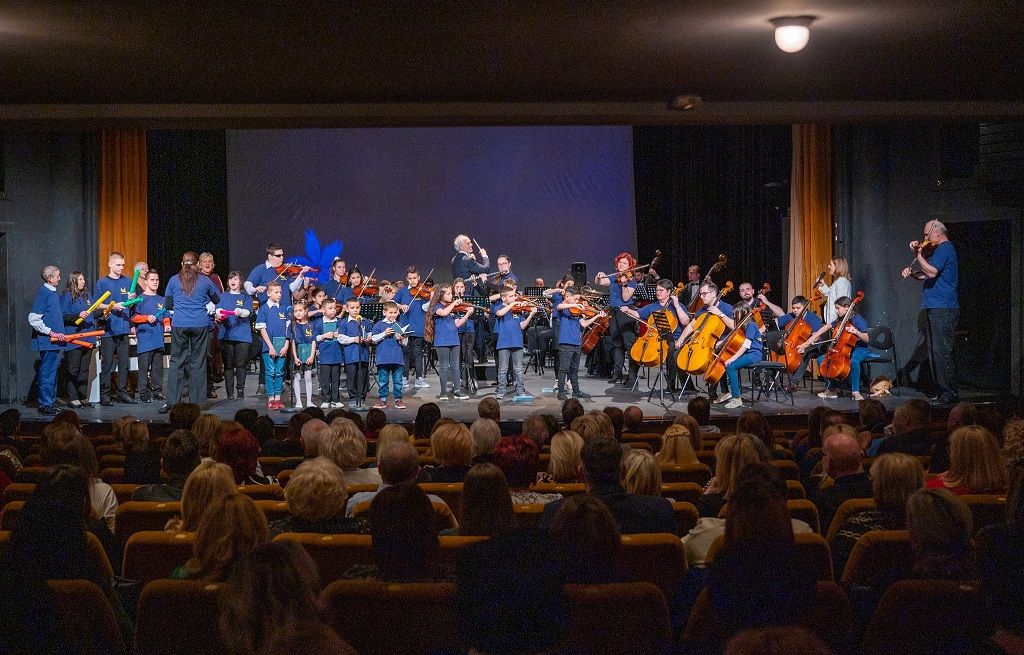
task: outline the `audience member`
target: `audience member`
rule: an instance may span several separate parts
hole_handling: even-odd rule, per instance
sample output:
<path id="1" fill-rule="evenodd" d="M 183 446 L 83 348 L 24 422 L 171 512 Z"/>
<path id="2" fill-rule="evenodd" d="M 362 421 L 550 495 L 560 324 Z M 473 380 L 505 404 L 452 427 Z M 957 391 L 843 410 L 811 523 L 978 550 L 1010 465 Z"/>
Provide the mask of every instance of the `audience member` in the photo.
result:
<path id="1" fill-rule="evenodd" d="M 278 472 L 296 468 L 300 464 L 304 461 L 314 459 L 319 456 L 320 448 L 320 441 L 321 433 L 329 426 L 322 419 L 312 418 L 301 427 L 300 439 L 303 449 L 303 456 L 281 461 L 278 466 Z"/>
<path id="2" fill-rule="evenodd" d="M 580 400 L 571 398 L 564 401 L 561 406 L 562 424 L 565 429 L 570 429 L 573 422 L 576 418 L 583 415 L 585 411 Z"/>
<path id="3" fill-rule="evenodd" d="M 635 405 L 629 405 L 623 412 L 623 434 L 639 434 L 643 432 L 643 412 L 641 408 Z"/>
<path id="4" fill-rule="evenodd" d="M 802 441 L 794 444 L 794 457 L 799 464 L 811 449 L 822 447 L 823 431 L 831 424 L 843 423 L 843 417 L 840 412 L 825 406 L 820 406 L 812 409 L 808 414 L 808 433 Z"/>
<path id="5" fill-rule="evenodd" d="M 244 427 L 251 432 L 254 432 L 255 424 L 256 421 L 259 417 L 257 410 L 250 408 L 243 408 L 238 410 L 237 410 L 234 416 L 234 421 L 239 423 Z"/>
<path id="6" fill-rule="evenodd" d="M 491 418 L 478 418 L 470 425 L 470 431 L 473 443 L 472 458 L 472 464 L 488 463 L 492 461 L 492 452 L 501 435 L 499 425 Z"/>
<path id="7" fill-rule="evenodd" d="M 260 454 L 270 457 L 296 457 L 305 454 L 301 439 L 301 434 L 303 426 L 313 418 L 301 412 L 291 416 L 288 421 L 283 439 L 273 437 L 261 443 Z"/>
<path id="8" fill-rule="evenodd" d="M 27 441 L 16 436 L 21 426 L 21 415 L 19 410 L 15 408 L 10 408 L 0 413 L 0 449 L 7 447 L 13 447 L 22 463 L 31 453 L 31 444 Z"/>
<path id="9" fill-rule="evenodd" d="M 1003 445 L 1001 453 L 1011 478 L 1024 472 L 1024 419 L 1015 419 L 1006 423 L 1003 433 Z"/>
<path id="10" fill-rule="evenodd" d="M 188 430 L 176 430 L 165 439 L 161 447 L 160 456 L 160 466 L 168 479 L 167 483 L 160 482 L 139 487 L 133 492 L 132 501 L 167 502 L 175 502 L 181 500 L 185 484 L 189 475 L 200 463 L 198 446 L 195 436 Z"/>
<path id="11" fill-rule="evenodd" d="M 387 423 L 387 416 L 383 410 L 375 408 L 371 408 L 367 413 L 365 421 L 365 425 L 364 436 L 368 441 L 377 439 L 380 431 Z"/>
<path id="12" fill-rule="evenodd" d="M 650 532 L 660 532 L 675 533 L 676 529 L 671 503 L 663 498 L 627 494 L 621 484 L 621 469 L 622 451 L 618 443 L 613 438 L 600 436 L 587 441 L 581 448 L 582 470 L 588 493 L 599 499 L 607 506 L 615 520 L 620 532 L 624 534 Z M 548 527 L 565 500 L 561 499 L 546 504 L 542 516 L 542 527 Z"/>
<path id="13" fill-rule="evenodd" d="M 69 425 L 65 425 L 58 428 L 46 442 L 46 460 L 49 465 L 66 464 L 81 468 L 89 478 L 89 494 L 92 507 L 98 516 L 105 521 L 109 529 L 113 532 L 118 501 L 111 486 L 99 479 L 99 466 L 93 446 L 77 429 Z"/>
<path id="14" fill-rule="evenodd" d="M 901 452 L 912 455 L 931 455 L 933 450 L 934 442 L 930 432 L 930 406 L 925 400 L 915 399 L 907 402 L 897 408 L 894 413 L 890 431 L 887 427 L 887 437 L 880 442 L 876 455 L 890 452 Z M 869 456 L 874 454 L 869 451 Z"/>
<path id="15" fill-rule="evenodd" d="M 221 435 L 218 442 L 214 444 L 212 455 L 215 461 L 226 464 L 232 469 L 235 483 L 239 485 L 254 485 L 277 484 L 276 478 L 260 474 L 257 470 L 260 449 L 259 444 L 253 435 L 243 428 L 229 431 Z"/>
<path id="16" fill-rule="evenodd" d="M 930 488 L 945 488 L 958 495 L 973 494 L 1004 494 L 1009 486 L 1009 480 L 1006 467 L 994 436 L 984 427 L 973 425 L 956 428 L 949 436 L 949 469 L 928 481 L 926 486 Z"/>
<path id="17" fill-rule="evenodd" d="M 630 449 L 623 458 L 623 485 L 626 493 L 647 496 L 661 496 L 661 466 L 650 451 L 642 449 Z"/>
<path id="18" fill-rule="evenodd" d="M 674 423 L 668 427 L 662 437 L 662 444 L 656 456 L 657 463 L 663 465 L 684 465 L 697 463 L 698 460 L 692 446 L 689 429 L 681 423 Z"/>
<path id="19" fill-rule="evenodd" d="M 319 407 L 315 406 L 306 407 L 303 412 L 301 412 L 309 416 L 313 419 L 315 419 L 326 422 L 326 415 L 324 411 Z"/>
<path id="20" fill-rule="evenodd" d="M 269 416 L 261 415 L 255 420 L 251 433 L 257 440 L 261 446 L 275 437 L 275 427 L 273 421 Z"/>
<path id="21" fill-rule="evenodd" d="M 123 446 L 125 455 L 124 470 L 124 482 L 130 484 L 153 484 L 160 481 L 160 451 L 157 445 L 150 440 L 149 428 L 146 423 L 136 420 L 125 426 L 123 433 Z"/>
<path id="22" fill-rule="evenodd" d="M 973 519 L 970 510 L 962 500 L 946 489 L 919 489 L 908 498 L 906 509 L 906 522 L 915 559 L 911 571 L 912 575 L 917 578 L 967 580 L 977 578 L 972 538 Z"/>
<path id="23" fill-rule="evenodd" d="M 701 433 L 719 433 L 720 429 L 716 426 L 710 424 L 710 403 L 708 399 L 702 396 L 696 396 L 689 401 L 687 405 L 687 414 L 693 417 L 698 423 Z"/>
<path id="24" fill-rule="evenodd" d="M 422 476 L 424 481 L 452 483 L 462 482 L 472 464 L 473 452 L 473 440 L 469 429 L 463 423 L 449 422 L 435 427 L 434 432 L 430 435 L 431 452 L 438 465 L 424 468 Z"/>
<path id="25" fill-rule="evenodd" d="M 364 464 L 367 454 L 367 443 L 362 433 L 352 421 L 343 419 L 336 419 L 320 433 L 320 455 L 328 458 L 341 468 L 345 477 L 346 484 L 380 484 L 381 478 L 377 468 L 359 468 Z"/>
<path id="26" fill-rule="evenodd" d="M 411 445 L 411 441 L 410 436 L 406 428 L 398 424 L 387 424 L 380 429 L 376 445 L 376 466 L 379 468 L 383 451 L 389 446 L 395 443 L 406 443 Z"/>
<path id="27" fill-rule="evenodd" d="M 549 443 L 551 438 L 560 431 L 562 430 L 562 425 L 554 415 L 549 413 L 539 414 L 539 418 L 544 421 L 544 422 L 547 427 L 547 438 L 546 443 Z"/>
<path id="28" fill-rule="evenodd" d="M 567 430 L 555 434 L 551 441 L 550 458 L 547 471 L 538 473 L 536 482 L 543 483 L 556 483 L 560 484 L 580 482 L 580 470 L 581 466 L 580 451 L 584 442 L 582 438 L 574 432 Z"/>
<path id="29" fill-rule="evenodd" d="M 860 424 L 858 428 L 858 441 L 862 451 L 866 452 L 877 450 L 878 445 L 885 436 L 884 430 L 887 423 L 887 410 L 882 402 L 873 398 L 868 398 L 858 402 L 858 411 Z"/>
<path id="30" fill-rule="evenodd" d="M 494 421 L 497 423 L 501 421 L 500 417 L 501 413 L 500 409 L 500 405 L 496 399 L 492 397 L 486 397 L 479 401 L 477 408 L 479 418 L 489 419 Z"/>
<path id="31" fill-rule="evenodd" d="M 542 448 L 549 443 L 552 435 L 549 433 L 548 424 L 541 416 L 533 415 L 525 418 L 522 425 L 522 429 L 523 435 L 532 440 Z"/>
<path id="32" fill-rule="evenodd" d="M 218 416 L 214 414 L 200 414 L 186 430 L 190 430 L 195 436 L 197 440 L 201 459 L 212 461 L 211 452 L 220 437 L 222 430 L 222 422 Z"/>
<path id="33" fill-rule="evenodd" d="M 614 432 L 613 436 L 618 441 L 622 441 L 622 437 L 624 426 L 624 413 L 622 409 L 612 406 L 607 406 L 602 409 L 602 412 L 610 419 Z"/>
<path id="34" fill-rule="evenodd" d="M 180 509 L 182 517 L 169 520 L 164 530 L 192 532 L 196 531 L 205 510 L 219 497 L 238 493 L 231 469 L 226 465 L 211 461 L 201 463 L 187 478 L 182 492 Z"/>
<path id="35" fill-rule="evenodd" d="M 695 418 L 688 414 L 679 414 L 673 422 L 673 424 L 683 426 L 687 430 L 691 448 L 695 453 L 704 450 L 703 438 L 703 434 L 699 424 Z"/>
<path id="36" fill-rule="evenodd" d="M 1006 510 L 1007 522 L 988 526 L 979 531 L 977 537 L 977 552 L 982 590 L 988 612 L 998 627 L 992 639 L 1008 652 L 1024 652 L 1020 647 L 1024 642 L 1024 553 L 1024 475 L 1016 475 L 1009 491 Z M 1014 645 L 1018 647 L 1016 651 L 1010 649 Z"/>
<path id="37" fill-rule="evenodd" d="M 831 649 L 815 635 L 804 628 L 790 625 L 759 628 L 746 630 L 737 634 L 731 638 L 725 648 L 724 655 L 831 655 Z"/>
<path id="38" fill-rule="evenodd" d="M 269 528 L 270 539 L 284 532 L 296 532 L 330 534 L 369 534 L 369 524 L 364 518 L 346 518 L 348 495 L 342 470 L 325 456 L 303 462 L 296 468 L 284 490 L 289 516 L 274 521 Z"/>
<path id="39" fill-rule="evenodd" d="M 170 424 L 171 430 L 183 429 L 195 431 L 193 425 L 202 412 L 198 404 L 192 403 L 179 402 L 173 405 L 168 416 Z"/>
<path id="40" fill-rule="evenodd" d="M 435 403 L 429 402 L 421 405 L 417 412 L 415 420 L 415 426 L 413 435 L 415 439 L 426 439 L 430 437 L 434 428 L 434 424 L 441 418 L 441 412 L 439 406 Z"/>
<path id="41" fill-rule="evenodd" d="M 560 564 L 567 583 L 584 584 L 594 584 L 622 582 L 622 574 L 619 564 L 619 555 L 621 548 L 621 537 L 614 518 L 605 504 L 590 494 L 579 494 L 566 499 L 552 519 L 549 532 L 556 547 L 554 553 Z"/>
<path id="42" fill-rule="evenodd" d="M 592 416 L 585 414 L 575 418 L 567 428 L 578 434 L 583 438 L 585 442 L 603 433 L 601 424 Z M 604 436 L 611 436 L 610 434 Z"/>
<path id="43" fill-rule="evenodd" d="M 593 418 L 599 426 L 599 430 L 597 434 L 610 437 L 615 438 L 615 428 L 611 420 L 605 412 L 597 410 L 590 410 L 585 413 L 585 415 Z"/>
<path id="44" fill-rule="evenodd" d="M 346 516 L 353 516 L 357 506 L 368 503 L 374 499 L 379 492 L 388 487 L 399 484 L 414 483 L 420 474 L 417 450 L 407 441 L 396 441 L 386 445 L 384 449 L 378 456 L 378 469 L 382 482 L 375 491 L 361 491 L 354 494 L 348 499 L 346 510 Z M 433 494 L 428 494 L 428 499 L 434 504 L 445 504 L 441 498 Z"/>
<path id="45" fill-rule="evenodd" d="M 502 437 L 495 446 L 492 455 L 492 461 L 503 473 L 511 492 L 511 496 L 513 504 L 545 504 L 561 498 L 561 494 L 546 494 L 530 490 L 531 483 L 536 480 L 539 456 L 539 446 L 532 440 L 522 436 Z"/>
<path id="46" fill-rule="evenodd" d="M 741 469 L 749 464 L 767 463 L 767 452 L 760 441 L 749 435 L 730 435 L 719 440 L 715 449 L 716 466 L 715 475 L 709 482 L 696 504 L 701 517 L 717 517 L 734 489 L 736 477 Z"/>
<path id="47" fill-rule="evenodd" d="M 746 410 L 738 417 L 736 427 L 736 434 L 743 433 L 749 434 L 761 440 L 770 453 L 773 451 L 774 439 L 771 428 L 766 418 L 762 412 L 754 410 Z"/>
<path id="48" fill-rule="evenodd" d="M 863 469 L 863 454 L 856 435 L 841 431 L 836 431 L 825 439 L 822 449 L 823 457 L 823 473 L 834 482 L 831 486 L 809 489 L 808 495 L 818 509 L 820 523 L 822 531 L 826 531 L 840 505 L 847 500 L 855 498 L 871 498 L 873 493 L 872 481 L 869 476 Z"/>
<path id="49" fill-rule="evenodd" d="M 171 575 L 171 579 L 191 579 L 222 582 L 227 579 L 238 560 L 257 547 L 268 542 L 268 527 L 265 515 L 252 499 L 243 494 L 233 493 L 215 498 L 203 512 L 196 529 L 193 556 L 189 561 L 175 569 Z"/>
<path id="50" fill-rule="evenodd" d="M 446 530 L 441 533 L 465 536 L 480 536 L 493 537 L 510 532 L 515 528 L 516 522 L 510 490 L 503 473 L 496 465 L 484 463 L 473 466 L 467 474 L 464 484 L 462 498 L 462 512 L 458 528 Z"/>

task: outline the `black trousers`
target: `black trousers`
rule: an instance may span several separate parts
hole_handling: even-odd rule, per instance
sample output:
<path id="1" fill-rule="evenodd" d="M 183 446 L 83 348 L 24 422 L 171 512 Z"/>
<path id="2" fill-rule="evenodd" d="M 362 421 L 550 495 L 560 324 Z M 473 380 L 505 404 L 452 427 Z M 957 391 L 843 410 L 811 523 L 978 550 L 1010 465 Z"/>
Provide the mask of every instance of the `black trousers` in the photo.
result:
<path id="1" fill-rule="evenodd" d="M 408 343 L 404 351 L 406 363 L 406 370 L 410 372 L 414 372 L 416 378 L 423 378 L 424 370 L 423 356 L 424 350 L 424 341 L 422 337 L 410 335 L 408 338 Z M 350 397 L 351 395 L 351 377 L 349 377 Z"/>
<path id="2" fill-rule="evenodd" d="M 127 386 L 129 367 L 129 336 L 125 334 L 114 336 L 105 336 L 100 339 L 101 370 L 100 377 L 100 392 L 101 400 L 111 398 L 111 375 L 116 365 L 118 373 L 118 393 L 122 395 L 127 393 Z"/>
<path id="3" fill-rule="evenodd" d="M 162 393 L 164 372 L 163 361 L 163 347 L 138 354 L 138 382 L 137 387 L 140 394 L 146 393 L 150 390 L 156 393 Z"/>
<path id="4" fill-rule="evenodd" d="M 222 340 L 220 344 L 224 367 L 224 376 L 226 393 L 229 397 L 237 390 L 240 395 L 244 394 L 245 382 L 248 366 L 251 344 L 247 342 L 232 340 Z"/>
<path id="5" fill-rule="evenodd" d="M 954 342 L 954 335 L 959 316 L 959 309 L 939 308 L 925 309 L 929 352 L 936 385 L 943 395 L 957 395 L 952 359 Z"/>
<path id="6" fill-rule="evenodd" d="M 190 402 L 200 404 L 205 403 L 207 396 L 207 382 L 206 375 L 207 361 L 206 356 L 209 331 L 207 326 L 190 328 L 172 327 L 171 334 L 170 366 L 167 389 L 167 403 L 174 404 L 181 400 L 181 382 L 187 372 Z"/>
<path id="7" fill-rule="evenodd" d="M 65 351 L 64 361 L 67 367 L 67 391 L 69 400 L 76 400 L 87 402 L 89 394 L 88 390 L 89 368 L 91 359 L 92 349 L 74 348 Z"/>
<path id="8" fill-rule="evenodd" d="M 368 386 L 368 370 L 369 366 L 368 362 L 345 363 L 348 393 L 351 400 L 364 400 L 367 394 Z"/>
<path id="9" fill-rule="evenodd" d="M 621 375 L 626 355 L 636 340 L 635 323 L 632 319 L 626 317 L 619 311 L 615 311 L 610 315 L 608 334 L 611 340 L 612 375 L 617 376 Z"/>
<path id="10" fill-rule="evenodd" d="M 337 403 L 340 399 L 339 390 L 342 364 L 337 363 L 335 364 L 321 364 L 319 368 L 319 378 L 321 402 L 326 402 Z"/>

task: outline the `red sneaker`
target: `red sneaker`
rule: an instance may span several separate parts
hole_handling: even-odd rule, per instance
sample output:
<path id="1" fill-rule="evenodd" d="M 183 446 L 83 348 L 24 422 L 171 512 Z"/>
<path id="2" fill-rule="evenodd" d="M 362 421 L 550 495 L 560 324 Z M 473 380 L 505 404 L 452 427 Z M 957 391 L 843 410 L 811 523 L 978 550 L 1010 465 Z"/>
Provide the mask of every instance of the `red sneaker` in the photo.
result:
<path id="1" fill-rule="evenodd" d="M 375 405 L 374 403 L 373 408 L 378 409 L 385 409 L 389 406 L 388 405 L 386 400 L 380 400 Z"/>
<path id="2" fill-rule="evenodd" d="M 267 409 L 270 410 L 274 410 L 278 409 L 276 402 L 276 401 L 272 400 L 268 400 L 267 405 Z"/>
<path id="3" fill-rule="evenodd" d="M 403 400 L 400 399 L 395 401 L 395 405 L 394 405 L 396 409 L 406 409 L 406 405 L 404 404 Z"/>

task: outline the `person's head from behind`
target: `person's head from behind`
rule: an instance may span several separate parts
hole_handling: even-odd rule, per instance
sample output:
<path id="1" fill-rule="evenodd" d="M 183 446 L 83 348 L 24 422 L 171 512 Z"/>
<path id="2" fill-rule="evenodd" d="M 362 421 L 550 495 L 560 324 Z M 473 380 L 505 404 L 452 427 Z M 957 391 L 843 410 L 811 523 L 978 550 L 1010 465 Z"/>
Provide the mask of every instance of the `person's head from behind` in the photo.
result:
<path id="1" fill-rule="evenodd" d="M 495 446 L 492 455 L 492 461 L 503 473 L 511 489 L 526 489 L 536 478 L 537 468 L 539 457 L 539 446 L 532 440 L 522 436 L 502 437 Z"/>
<path id="2" fill-rule="evenodd" d="M 383 410 L 375 408 L 371 408 L 368 412 L 365 421 L 365 432 L 370 432 L 377 434 L 387 423 L 387 416 Z"/>
<path id="3" fill-rule="evenodd" d="M 545 419 L 537 415 L 531 415 L 524 419 L 522 426 L 523 435 L 532 440 L 541 447 L 548 444 L 550 440 L 551 434 Z"/>
<path id="4" fill-rule="evenodd" d="M 970 568 L 973 555 L 973 544 L 971 539 L 973 524 L 971 512 L 965 502 L 946 489 L 919 489 L 908 498 L 906 508 L 906 523 L 917 564 L 937 572 L 947 573 L 954 577 L 959 577 L 958 573 Z"/>
<path id="5" fill-rule="evenodd" d="M 383 453 L 387 447 L 395 443 L 406 443 L 411 445 L 411 439 L 408 431 L 404 426 L 397 424 L 386 424 L 379 430 L 377 440 L 375 445 L 376 449 L 375 453 L 379 465 Z"/>
<path id="6" fill-rule="evenodd" d="M 492 397 L 486 397 L 479 402 L 477 407 L 478 415 L 481 418 L 491 419 L 496 422 L 500 421 L 500 406 L 497 400 Z"/>
<path id="7" fill-rule="evenodd" d="M 662 437 L 662 444 L 656 456 L 658 464 L 669 464 L 676 465 L 689 464 L 697 462 L 697 458 L 692 446 L 689 429 L 684 424 L 674 423 L 668 427 Z"/>
<path id="8" fill-rule="evenodd" d="M 581 402 L 578 399 L 572 398 L 563 402 L 561 410 L 562 420 L 563 424 L 566 428 L 570 428 L 574 420 L 578 417 L 584 415 L 584 409 Z"/>
<path id="9" fill-rule="evenodd" d="M 885 514 L 902 519 L 904 517 L 907 499 L 916 491 L 924 487 L 924 470 L 919 460 L 909 455 L 901 453 L 888 453 L 880 456 L 871 464 L 870 475 L 872 482 L 873 496 L 877 508 Z"/>
<path id="10" fill-rule="evenodd" d="M 161 447 L 161 467 L 171 480 L 184 480 L 200 463 L 198 443 L 191 431 L 185 430 L 175 430 L 164 441 Z"/>
<path id="11" fill-rule="evenodd" d="M 268 526 L 264 513 L 251 498 L 243 494 L 236 493 L 215 498 L 203 513 L 196 530 L 192 559 L 185 565 L 191 577 L 214 581 L 222 581 L 227 578 L 238 559 L 258 546 L 268 542 Z"/>
<path id="12" fill-rule="evenodd" d="M 715 449 L 716 468 L 715 473 L 719 486 L 723 491 L 725 496 L 728 500 L 735 489 L 739 472 L 748 465 L 766 463 L 758 446 L 760 442 L 750 435 L 731 435 L 720 439 Z"/>
<path id="13" fill-rule="evenodd" d="M 141 421 L 133 420 L 123 428 L 123 439 L 125 452 L 138 451 L 144 451 L 149 447 L 150 441 L 150 437 L 148 425 Z"/>
<path id="14" fill-rule="evenodd" d="M 344 517 L 348 497 L 343 474 L 340 468 L 324 456 L 301 462 L 295 470 L 284 489 L 284 493 L 289 513 L 296 518 L 311 522 L 325 521 L 337 517 Z"/>
<path id="15" fill-rule="evenodd" d="M 183 531 L 195 531 L 197 528 L 206 508 L 218 497 L 238 493 L 231 468 L 224 464 L 213 462 L 204 462 L 195 468 L 186 480 L 183 490 L 180 504 Z"/>
<path id="16" fill-rule="evenodd" d="M 959 427 L 977 424 L 978 416 L 978 407 L 972 403 L 965 401 L 961 401 L 951 408 L 947 417 L 947 430 L 952 431 Z"/>
<path id="17" fill-rule="evenodd" d="M 621 438 L 624 426 L 624 413 L 622 409 L 614 406 L 606 406 L 601 411 L 608 417 L 611 422 L 614 432 L 613 436 L 618 440 L 621 440 Z"/>
<path id="18" fill-rule="evenodd" d="M 198 404 L 194 403 L 176 403 L 171 408 L 169 414 L 169 419 L 172 431 L 178 429 L 192 429 L 195 421 L 201 414 L 201 410 Z"/>
<path id="19" fill-rule="evenodd" d="M 372 500 L 369 512 L 374 555 L 378 571 L 377 578 L 384 581 L 407 582 L 419 580 L 427 576 L 438 552 L 437 520 L 432 505 L 426 494 L 417 484 L 404 483 L 383 488 Z"/>
<path id="20" fill-rule="evenodd" d="M 693 416 L 684 413 L 677 416 L 673 423 L 685 427 L 688 433 L 691 447 L 695 453 L 704 449 L 703 440 L 703 433 L 699 423 Z"/>
<path id="21" fill-rule="evenodd" d="M 831 655 L 831 650 L 821 639 L 807 629 L 795 626 L 771 626 L 745 630 L 730 638 L 723 655 Z"/>
<path id="22" fill-rule="evenodd" d="M 710 401 L 702 396 L 696 396 L 687 403 L 687 413 L 695 419 L 700 426 L 706 426 L 710 424 Z"/>
<path id="23" fill-rule="evenodd" d="M 863 452 L 860 447 L 859 443 L 853 430 L 846 431 L 838 429 L 828 428 L 834 432 L 825 436 L 822 448 L 823 455 L 822 460 L 825 474 L 834 480 L 862 472 Z"/>
<path id="24" fill-rule="evenodd" d="M 221 435 L 213 450 L 212 455 L 215 460 L 228 465 L 232 470 L 236 484 L 241 484 L 256 471 L 260 449 L 259 444 L 254 436 L 243 428 L 229 431 Z"/>
<path id="25" fill-rule="evenodd" d="M 577 433 L 566 430 L 555 434 L 551 441 L 551 455 L 548 466 L 547 472 L 554 482 L 561 483 L 573 483 L 579 481 L 581 466 L 580 454 L 584 441 Z"/>
<path id="26" fill-rule="evenodd" d="M 491 537 L 509 532 L 515 528 L 515 518 L 509 486 L 502 471 L 496 465 L 484 463 L 473 466 L 467 474 L 463 489 L 463 504 L 459 530 L 460 536 L 487 536 Z"/>
<path id="27" fill-rule="evenodd" d="M 585 414 L 575 418 L 567 428 L 578 434 L 586 441 L 590 440 L 596 436 L 603 434 L 602 425 L 591 415 Z"/>
<path id="28" fill-rule="evenodd" d="M 325 456 L 331 460 L 344 471 L 352 471 L 359 468 L 365 460 L 367 451 L 367 442 L 362 433 L 352 421 L 347 419 L 335 419 L 328 427 L 320 433 L 320 444 L 319 451 L 321 456 Z"/>
<path id="29" fill-rule="evenodd" d="M 320 435 L 328 426 L 326 422 L 320 419 L 312 418 L 303 425 L 300 437 L 302 442 L 305 456 L 310 457 L 315 457 L 319 455 L 320 441 Z"/>
<path id="30" fill-rule="evenodd" d="M 21 414 L 19 410 L 15 408 L 11 408 L 0 413 L 0 437 L 9 437 L 17 434 L 21 424 Z"/>
<path id="31" fill-rule="evenodd" d="M 642 409 L 635 405 L 629 405 L 623 412 L 623 431 L 635 434 L 642 432 L 643 414 Z"/>
<path id="32" fill-rule="evenodd" d="M 378 456 L 378 471 L 383 481 L 387 484 L 398 484 L 416 481 L 420 472 L 417 450 L 407 441 L 396 441 L 385 446 L 384 450 Z"/>
<path id="33" fill-rule="evenodd" d="M 280 636 L 301 625 L 320 620 L 324 609 L 319 596 L 320 586 L 316 564 L 301 545 L 294 542 L 282 541 L 262 544 L 238 558 L 220 593 L 220 631 L 222 640 L 229 653 L 240 655 L 261 653 Z"/>
<path id="34" fill-rule="evenodd" d="M 894 412 L 892 424 L 897 435 L 903 434 L 917 430 L 927 430 L 930 424 L 930 407 L 926 401 L 919 399 L 913 399 L 896 408 Z"/>
<path id="35" fill-rule="evenodd" d="M 653 453 L 643 449 L 630 449 L 623 458 L 623 485 L 627 493 L 638 495 L 661 496 L 661 468 Z"/>
<path id="36" fill-rule="evenodd" d="M 470 466 L 473 455 L 473 441 L 469 428 L 462 424 L 454 421 L 436 426 L 430 437 L 431 451 L 435 459 L 443 466 Z"/>
<path id="37" fill-rule="evenodd" d="M 875 432 L 880 432 L 885 425 L 887 420 L 887 411 L 884 404 L 878 400 L 873 398 L 867 398 L 858 402 L 858 407 L 859 421 L 863 429 Z"/>
<path id="38" fill-rule="evenodd" d="M 621 472 L 622 450 L 618 443 L 611 437 L 597 436 L 583 444 L 580 455 L 583 473 L 588 487 L 619 485 L 621 478 Z"/>
<path id="39" fill-rule="evenodd" d="M 496 422 L 489 418 L 478 418 L 470 425 L 470 431 L 473 443 L 473 458 L 487 457 L 492 454 L 494 448 L 501 436 L 500 428 Z"/>
<path id="40" fill-rule="evenodd" d="M 549 532 L 556 545 L 556 552 L 565 572 L 567 582 L 586 584 L 615 582 L 620 579 L 618 558 L 621 547 L 621 536 L 614 518 L 604 503 L 591 494 L 577 494 L 566 499 L 552 520 Z"/>
<path id="41" fill-rule="evenodd" d="M 302 427 L 312 418 L 307 414 L 301 412 L 291 416 L 288 421 L 285 433 L 285 440 L 300 443 Z"/>
<path id="42" fill-rule="evenodd" d="M 416 413 L 414 432 L 414 437 L 418 439 L 430 437 L 435 424 L 441 417 L 441 412 L 439 407 L 436 403 L 430 402 L 422 404 Z"/>
<path id="43" fill-rule="evenodd" d="M 261 446 L 271 439 L 275 437 L 275 427 L 272 419 L 269 416 L 263 415 L 257 418 L 253 425 L 253 428 L 251 432 Z"/>
<path id="44" fill-rule="evenodd" d="M 786 502 L 786 486 L 773 465 L 759 462 L 744 465 L 736 475 L 726 514 L 725 547 L 746 546 L 787 547 L 791 550 L 794 546 L 793 530 Z"/>
<path id="45" fill-rule="evenodd" d="M 197 416 L 195 420 L 184 429 L 189 430 L 194 434 L 197 440 L 201 457 L 209 457 L 212 449 L 219 440 L 222 430 L 222 422 L 216 414 L 206 413 Z"/>
<path id="46" fill-rule="evenodd" d="M 981 494 L 1003 493 L 1010 483 L 1007 469 L 995 438 L 988 429 L 973 424 L 955 429 L 949 436 L 949 458 L 950 466 L 945 475 L 946 483 L 952 486 L 964 486 L 970 493 Z"/>
<path id="47" fill-rule="evenodd" d="M 234 420 L 253 433 L 254 427 L 256 421 L 259 417 L 259 413 L 254 409 L 248 408 L 239 409 L 235 414 Z"/>
<path id="48" fill-rule="evenodd" d="M 598 427 L 597 434 L 616 438 L 615 428 L 610 418 L 605 412 L 598 410 L 590 410 L 583 415 L 592 418 Z"/>
<path id="49" fill-rule="evenodd" d="M 69 425 L 63 425 L 55 429 L 46 442 L 45 459 L 50 466 L 65 464 L 81 468 L 90 479 L 98 478 L 100 473 L 97 456 L 91 443 L 77 429 Z"/>
<path id="50" fill-rule="evenodd" d="M 748 410 L 741 413 L 737 420 L 736 433 L 743 433 L 750 434 L 760 439 L 770 451 L 773 446 L 773 437 L 771 429 L 763 413 L 755 410 Z"/>

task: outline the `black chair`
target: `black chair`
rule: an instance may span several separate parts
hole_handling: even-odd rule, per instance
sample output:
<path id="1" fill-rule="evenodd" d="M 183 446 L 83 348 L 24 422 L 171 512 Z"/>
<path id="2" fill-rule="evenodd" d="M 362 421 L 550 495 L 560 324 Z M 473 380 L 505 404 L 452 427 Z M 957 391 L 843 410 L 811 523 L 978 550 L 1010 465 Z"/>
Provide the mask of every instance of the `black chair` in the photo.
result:
<path id="1" fill-rule="evenodd" d="M 879 364 L 891 364 L 893 371 L 891 379 L 893 386 L 893 394 L 900 395 L 899 387 L 897 383 L 898 375 L 898 359 L 892 331 L 888 326 L 881 325 L 868 329 L 869 346 L 883 356 L 866 360 L 861 364 L 866 375 L 861 377 L 870 383 L 874 378 L 872 366 Z"/>
<path id="2" fill-rule="evenodd" d="M 788 398 L 791 405 L 795 405 L 793 394 L 787 390 L 785 378 L 789 374 L 783 362 L 765 360 L 743 367 L 750 372 L 750 400 L 752 404 L 764 396 L 771 397 L 774 392 L 775 402 L 779 402 L 780 391 L 784 398 Z M 757 394 L 755 399 L 755 390 Z"/>

